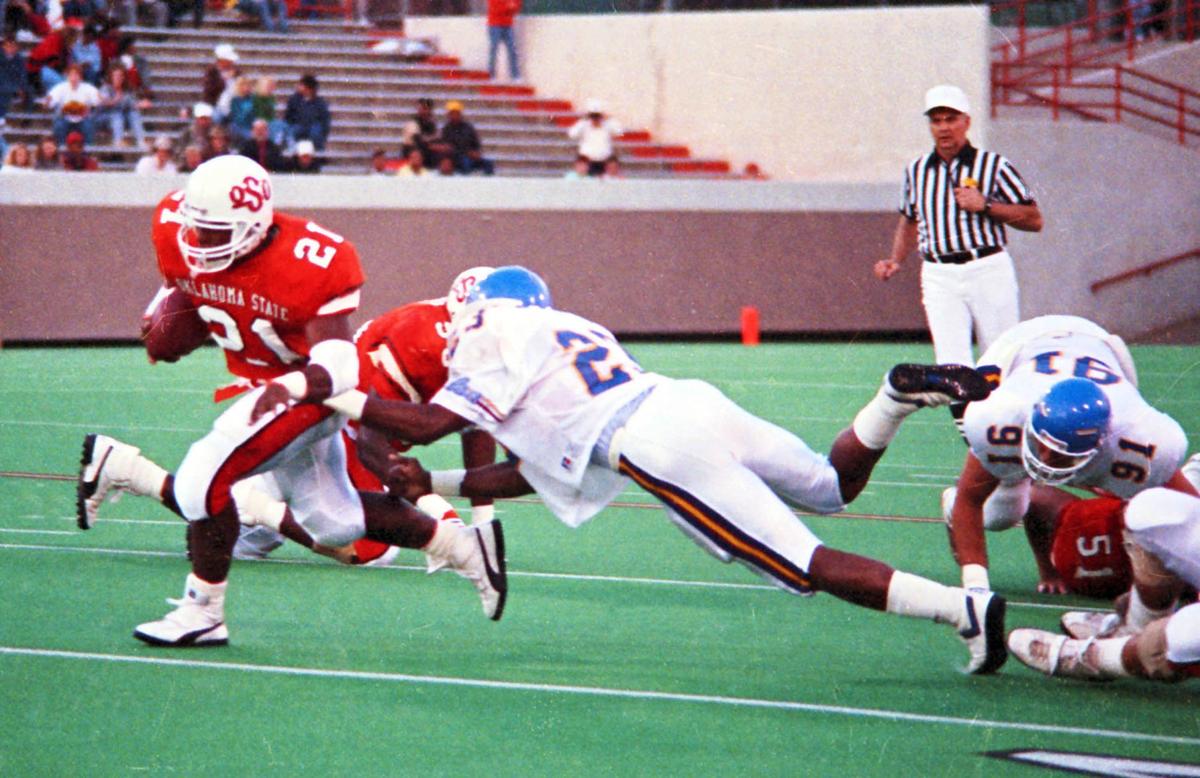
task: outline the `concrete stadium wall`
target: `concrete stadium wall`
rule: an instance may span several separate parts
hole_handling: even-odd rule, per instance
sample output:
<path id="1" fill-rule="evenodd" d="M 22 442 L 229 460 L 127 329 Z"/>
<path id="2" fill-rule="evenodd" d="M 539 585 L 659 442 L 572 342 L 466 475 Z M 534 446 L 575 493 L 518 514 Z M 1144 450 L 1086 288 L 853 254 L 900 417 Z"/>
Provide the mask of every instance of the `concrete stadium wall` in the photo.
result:
<path id="1" fill-rule="evenodd" d="M 399 184 L 394 178 L 278 176 L 275 181 L 279 207 L 301 213 L 352 239 L 358 248 L 368 275 L 362 319 L 409 301 L 443 295 L 459 269 L 478 264 L 527 264 L 545 275 L 560 307 L 582 313 L 624 334 L 735 334 L 742 305 L 758 306 L 765 332 L 921 331 L 924 327 L 914 272 L 883 286 L 870 276 L 870 264 L 886 250 L 894 222 L 892 187 L 808 186 L 769 182 L 694 182 L 437 179 Z M 153 208 L 161 196 L 184 181 L 140 178 L 131 174 L 92 175 L 59 173 L 21 178 L 18 190 L 0 190 L 0 338 L 7 340 L 94 340 L 135 337 L 141 312 L 159 283 L 148 234 Z"/>
<path id="2" fill-rule="evenodd" d="M 536 85 L 541 96 L 570 99 L 578 107 L 589 97 L 601 98 L 624 127 L 649 129 L 659 141 L 688 144 L 696 155 L 728 159 L 739 168 L 753 160 L 775 179 L 897 183 L 903 164 L 930 145 L 921 105 L 925 89 L 939 82 L 963 86 L 975 106 L 988 105 L 988 7 L 979 5 L 794 11 L 526 16 L 518 20 L 517 37 L 525 81 Z M 482 17 L 414 17 L 406 20 L 408 34 L 437 36 L 443 49 L 463 57 L 467 67 L 486 68 L 486 28 Z M 987 143 L 988 111 L 975 111 L 972 138 Z M 500 76 L 508 73 L 501 53 Z"/>

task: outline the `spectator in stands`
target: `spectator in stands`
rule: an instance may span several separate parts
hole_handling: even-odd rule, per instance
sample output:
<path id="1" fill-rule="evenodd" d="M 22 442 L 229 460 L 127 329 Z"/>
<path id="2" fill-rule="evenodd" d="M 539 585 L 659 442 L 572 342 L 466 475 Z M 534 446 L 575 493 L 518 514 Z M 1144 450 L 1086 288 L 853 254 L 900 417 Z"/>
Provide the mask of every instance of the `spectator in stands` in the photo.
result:
<path id="1" fill-rule="evenodd" d="M 243 76 L 236 79 L 233 97 L 231 98 L 227 118 L 227 125 L 235 145 L 239 146 L 250 138 L 253 125 L 256 118 L 255 112 L 254 95 L 252 94 L 253 82 L 250 78 Z"/>
<path id="2" fill-rule="evenodd" d="M 331 126 L 331 118 L 328 103 L 318 95 L 319 84 L 315 75 L 306 72 L 300 79 L 295 92 L 288 99 L 284 119 L 287 124 L 290 138 L 293 142 L 307 139 L 311 141 L 317 150 L 324 150 Z"/>
<path id="3" fill-rule="evenodd" d="M 168 8 L 167 27 L 177 27 L 178 20 L 191 11 L 192 15 L 193 27 L 199 28 L 203 25 L 206 0 L 166 0 Z"/>
<path id="4" fill-rule="evenodd" d="M 258 19 L 264 29 L 270 32 L 285 33 L 289 32 L 288 23 L 288 10 L 286 0 L 236 0 L 235 7 L 237 11 Z"/>
<path id="5" fill-rule="evenodd" d="M 94 18 L 106 10 L 105 4 L 92 0 L 61 0 L 62 19 L 79 19 L 86 25 Z"/>
<path id="6" fill-rule="evenodd" d="M 401 156 L 407 159 L 413 149 L 418 149 L 423 155 L 424 168 L 436 168 L 439 156 L 432 148 L 440 139 L 439 131 L 433 112 L 433 100 L 425 97 L 418 99 L 416 113 L 403 127 L 402 134 Z"/>
<path id="7" fill-rule="evenodd" d="M 437 168 L 438 175 L 443 176 L 452 176 L 456 174 L 453 159 L 449 156 L 444 156 L 439 158 L 439 162 Z"/>
<path id="8" fill-rule="evenodd" d="M 21 143 L 14 143 L 9 148 L 4 157 L 3 165 L 0 169 L 0 174 L 24 174 L 33 172 L 34 168 L 32 154 L 28 145 Z"/>
<path id="9" fill-rule="evenodd" d="M 135 26 L 141 24 L 152 27 L 164 27 L 168 25 L 170 10 L 168 3 L 164 0 L 113 0 L 112 4 L 114 16 L 121 25 L 128 26 Z"/>
<path id="10" fill-rule="evenodd" d="M 239 153 L 254 160 L 268 171 L 277 172 L 287 169 L 288 164 L 279 145 L 271 139 L 268 122 L 263 119 L 255 119 L 252 124 L 251 137 L 239 144 Z"/>
<path id="11" fill-rule="evenodd" d="M 144 101 L 140 109 L 145 110 L 154 99 L 153 91 L 151 87 L 150 68 L 145 58 L 136 51 L 136 37 L 130 34 L 122 34 L 118 40 L 115 59 L 126 71 L 128 88 L 135 92 L 139 100 Z"/>
<path id="12" fill-rule="evenodd" d="M 306 139 L 298 141 L 295 145 L 295 151 L 288 172 L 303 174 L 316 174 L 320 172 L 323 163 L 316 155 L 315 144 L 311 141 Z"/>
<path id="13" fill-rule="evenodd" d="M 68 20 L 60 29 L 49 32 L 28 52 L 26 64 L 27 75 L 35 93 L 42 96 L 56 85 L 63 81 L 71 50 L 80 34 L 83 25 L 76 20 Z"/>
<path id="14" fill-rule="evenodd" d="M 423 177 L 431 175 L 430 169 L 425 166 L 424 161 L 424 157 L 419 149 L 414 148 L 409 154 L 404 165 L 399 168 L 396 172 L 397 177 L 404 178 Z"/>
<path id="15" fill-rule="evenodd" d="M 100 93 L 94 86 L 83 81 L 83 70 L 80 65 L 73 63 L 68 65 L 66 71 L 67 79 L 51 88 L 44 99 L 44 104 L 54 112 L 53 131 L 57 140 L 62 143 L 70 131 L 77 130 L 81 132 L 85 143 L 90 144 L 94 130 L 93 112 L 100 103 Z"/>
<path id="16" fill-rule="evenodd" d="M 66 136 L 66 152 L 62 154 L 62 168 L 69 171 L 95 171 L 99 169 L 99 165 L 96 159 L 85 151 L 85 139 L 83 133 L 77 130 L 72 130 Z"/>
<path id="17" fill-rule="evenodd" d="M 223 94 L 229 89 L 232 94 L 232 88 L 236 80 L 242 74 L 238 65 L 239 55 L 231 44 L 223 43 L 214 47 L 214 62 L 206 67 L 202 80 L 202 101 L 216 108 Z M 214 117 L 217 122 L 221 117 Z"/>
<path id="18" fill-rule="evenodd" d="M 619 179 L 624 177 L 620 164 L 618 156 L 614 154 L 605 161 L 602 178 L 607 179 Z"/>
<path id="19" fill-rule="evenodd" d="M 100 90 L 100 100 L 96 118 L 108 121 L 113 145 L 130 145 L 125 135 L 126 126 L 131 130 L 137 147 L 144 149 L 146 145 L 146 139 L 141 111 L 142 107 L 149 107 L 149 101 L 141 100 L 128 88 L 126 71 L 120 64 L 116 63 L 109 67 L 108 76 Z"/>
<path id="20" fill-rule="evenodd" d="M 173 175 L 178 173 L 178 167 L 173 157 L 173 143 L 170 137 L 165 135 L 161 135 L 155 140 L 152 153 L 139 159 L 135 168 L 135 173 L 139 175 Z"/>
<path id="21" fill-rule="evenodd" d="M 589 159 L 589 175 L 600 176 L 604 174 L 605 162 L 615 154 L 615 139 L 623 133 L 620 125 L 614 120 L 606 116 L 603 104 L 599 99 L 593 98 L 586 100 L 585 115 L 569 128 L 567 137 L 578 142 L 578 153 Z"/>
<path id="22" fill-rule="evenodd" d="M 576 156 L 571 169 L 565 174 L 564 178 L 570 180 L 579 180 L 588 178 L 590 161 L 586 156 L 580 154 Z"/>
<path id="23" fill-rule="evenodd" d="M 232 148 L 229 131 L 221 125 L 214 125 L 209 132 L 209 141 L 210 141 L 207 159 L 219 156 L 238 153 Z"/>
<path id="24" fill-rule="evenodd" d="M 70 49 L 69 58 L 70 62 L 81 65 L 83 69 L 83 77 L 86 82 L 98 87 L 104 77 L 103 57 L 98 40 L 98 32 L 96 26 L 89 22 L 84 27 L 77 39 Z"/>
<path id="25" fill-rule="evenodd" d="M 26 68 L 26 58 L 20 50 L 14 33 L 7 33 L 0 42 L 0 122 L 6 117 L 10 104 L 15 100 L 26 101 L 30 92 Z"/>
<path id="26" fill-rule="evenodd" d="M 271 138 L 277 145 L 284 146 L 288 141 L 288 130 L 286 122 L 279 116 L 278 101 L 275 95 L 276 85 L 275 79 L 270 77 L 261 77 L 256 82 L 253 96 L 255 109 L 255 117 L 265 119 L 269 125 Z"/>
<path id="27" fill-rule="evenodd" d="M 190 144 L 185 147 L 183 153 L 182 158 L 179 164 L 179 172 L 184 173 L 189 173 L 195 170 L 204 161 L 202 148 L 198 145 L 194 144 Z"/>
<path id="28" fill-rule="evenodd" d="M 481 141 L 473 125 L 463 118 L 463 104 L 458 101 L 451 101 L 446 105 L 447 119 L 441 130 L 441 140 L 446 146 L 454 168 L 460 174 L 468 174 L 481 169 L 485 175 L 492 175 L 494 171 L 494 162 L 483 156 Z"/>
<path id="29" fill-rule="evenodd" d="M 61 170 L 63 166 L 58 141 L 51 135 L 46 135 L 39 141 L 34 160 L 34 168 L 40 170 Z"/>
<path id="30" fill-rule="evenodd" d="M 195 145 L 200 149 L 202 160 L 211 157 L 211 131 L 213 127 L 213 110 L 210 104 L 201 102 L 194 105 L 192 109 L 192 121 L 188 128 L 184 129 L 179 136 L 178 145 L 186 149 L 189 145 Z"/>
<path id="31" fill-rule="evenodd" d="M 46 17 L 44 9 L 35 8 L 35 4 L 27 0 L 7 0 L 7 3 L 0 3 L 0 29 L 15 36 L 20 32 L 35 38 L 43 38 L 52 32 L 52 28 Z"/>
<path id="32" fill-rule="evenodd" d="M 506 47 L 510 80 L 516 81 L 520 79 L 520 70 L 515 41 L 514 28 L 515 19 L 521 9 L 521 0 L 487 0 L 487 27 L 489 43 L 488 70 L 490 77 L 495 79 L 497 75 L 497 52 L 501 42 Z"/>
<path id="33" fill-rule="evenodd" d="M 385 176 L 394 174 L 384 149 L 377 149 L 372 153 L 371 162 L 368 171 L 368 175 L 377 176 Z"/>

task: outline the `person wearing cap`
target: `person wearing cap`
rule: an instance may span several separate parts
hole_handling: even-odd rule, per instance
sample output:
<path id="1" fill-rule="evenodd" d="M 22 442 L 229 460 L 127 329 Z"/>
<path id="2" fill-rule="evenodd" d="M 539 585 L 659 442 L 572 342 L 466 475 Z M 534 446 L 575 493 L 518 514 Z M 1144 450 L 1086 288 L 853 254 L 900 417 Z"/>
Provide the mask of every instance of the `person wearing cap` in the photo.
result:
<path id="1" fill-rule="evenodd" d="M 419 150 L 422 154 L 424 168 L 437 168 L 438 156 L 433 147 L 439 140 L 439 133 L 433 110 L 433 100 L 427 97 L 418 99 L 416 113 L 402 128 L 401 158 L 408 159 L 414 149 Z"/>
<path id="2" fill-rule="evenodd" d="M 200 102 L 193 105 L 191 113 L 192 123 L 179 134 L 177 144 L 181 149 L 193 145 L 199 147 L 203 160 L 211 157 L 211 131 L 213 127 L 213 107 L 207 103 Z"/>
<path id="3" fill-rule="evenodd" d="M 615 155 L 615 140 L 624 132 L 616 120 L 606 116 L 604 104 L 598 98 L 590 98 L 586 101 L 584 115 L 568 129 L 568 137 L 578 143 L 578 155 L 588 158 L 588 176 L 604 176 L 606 162 Z"/>
<path id="4" fill-rule="evenodd" d="M 214 61 L 206 67 L 202 81 L 202 102 L 215 107 L 227 90 L 232 94 L 233 86 L 236 80 L 241 74 L 240 68 L 237 64 L 240 58 L 232 44 L 222 43 L 213 48 Z"/>
<path id="5" fill-rule="evenodd" d="M 300 78 L 295 92 L 288 98 L 284 116 L 292 140 L 297 141 L 306 139 L 312 142 L 316 150 L 323 151 L 331 128 L 331 114 L 327 101 L 318 95 L 319 83 L 315 75 L 311 73 L 305 73 Z"/>
<path id="6" fill-rule="evenodd" d="M 134 172 L 139 175 L 173 175 L 178 173 L 178 167 L 173 158 L 173 143 L 171 137 L 164 135 L 159 135 L 153 145 L 153 152 L 139 159 Z"/>
<path id="7" fill-rule="evenodd" d="M 974 147 L 966 138 L 971 124 L 971 107 L 965 92 L 956 86 L 940 85 L 926 91 L 924 107 L 935 148 L 907 165 L 900 211 L 889 257 L 874 264 L 875 275 L 884 282 L 896 274 L 907 257 L 916 249 L 922 258 L 921 281 L 922 297 L 937 362 L 973 365 L 972 334 L 976 336 L 981 354 L 1002 332 L 1019 322 L 1018 289 L 1013 261 L 1006 249 L 1007 228 L 1036 232 L 1043 227 L 1042 215 L 1032 193 L 1011 162 L 999 154 Z"/>
<path id="8" fill-rule="evenodd" d="M 99 169 L 99 165 L 96 159 L 85 151 L 85 139 L 83 133 L 77 130 L 71 130 L 66 137 L 66 150 L 62 155 L 62 168 L 69 171 L 95 171 Z"/>
<path id="9" fill-rule="evenodd" d="M 481 169 L 485 175 L 494 175 L 494 162 L 483 156 L 480 138 L 474 126 L 463 117 L 463 103 L 453 100 L 446 104 L 447 119 L 441 130 L 441 141 L 447 150 L 448 157 L 452 162 L 454 170 L 458 173 L 466 175 Z"/>
<path id="10" fill-rule="evenodd" d="M 323 163 L 316 155 L 315 145 L 309 140 L 300 140 L 295 145 L 295 152 L 287 172 L 302 174 L 319 174 Z"/>
<path id="11" fill-rule="evenodd" d="M 489 42 L 488 71 L 491 78 L 495 79 L 497 75 L 497 55 L 499 46 L 503 44 L 506 48 L 510 81 L 520 81 L 520 70 L 514 32 L 515 17 L 521 12 L 521 0 L 486 0 L 488 38 Z"/>

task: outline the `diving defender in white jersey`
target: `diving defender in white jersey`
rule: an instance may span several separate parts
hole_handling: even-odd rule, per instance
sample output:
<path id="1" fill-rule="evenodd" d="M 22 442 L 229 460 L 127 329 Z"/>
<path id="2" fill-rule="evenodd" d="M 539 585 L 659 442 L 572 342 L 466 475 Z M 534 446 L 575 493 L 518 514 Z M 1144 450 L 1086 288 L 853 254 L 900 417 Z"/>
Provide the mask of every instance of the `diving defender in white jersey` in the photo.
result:
<path id="1" fill-rule="evenodd" d="M 969 404 L 964 419 L 964 432 L 970 448 L 955 492 L 948 492 L 951 546 L 967 588 L 990 589 L 984 529 L 999 530 L 1014 526 L 1028 509 L 1031 479 L 1040 483 L 1100 490 L 1127 499 L 1146 489 L 1162 486 L 1195 495 L 1194 489 L 1178 469 L 1186 453 L 1187 440 L 1179 423 L 1149 405 L 1137 391 L 1134 364 L 1122 341 L 1090 321 L 1075 316 L 1045 316 L 1025 321 L 1004 333 L 982 356 L 979 369 L 999 382 L 986 400 Z M 1146 616 L 1171 604 L 1142 602 L 1135 587 L 1131 607 L 1148 609 Z"/>
<path id="2" fill-rule="evenodd" d="M 898 365 L 890 371 L 878 394 L 837 438 L 828 457 L 816 453 L 794 435 L 743 410 L 706 382 L 674 379 L 644 371 L 603 326 L 553 308 L 545 282 L 523 267 L 500 268 L 475 287 L 448 340 L 449 381 L 426 406 L 364 397 L 354 411 L 367 426 L 414 443 L 428 443 L 473 423 L 489 432 L 519 459 L 472 470 L 425 472 L 414 459 L 396 460 L 389 484 L 404 496 L 434 492 L 444 495 L 511 497 L 535 491 L 564 523 L 575 527 L 592 517 L 622 491 L 630 478 L 661 501 L 675 525 L 719 559 L 741 562 L 790 593 L 825 591 L 858 605 L 952 625 L 970 649 L 969 673 L 994 673 L 1008 656 L 1003 641 L 1004 600 L 992 592 L 970 593 L 893 569 L 880 562 L 827 547 L 793 514 L 791 507 L 832 514 L 858 495 L 905 417 L 920 407 L 983 398 L 990 387 L 975 370 L 961 366 Z"/>

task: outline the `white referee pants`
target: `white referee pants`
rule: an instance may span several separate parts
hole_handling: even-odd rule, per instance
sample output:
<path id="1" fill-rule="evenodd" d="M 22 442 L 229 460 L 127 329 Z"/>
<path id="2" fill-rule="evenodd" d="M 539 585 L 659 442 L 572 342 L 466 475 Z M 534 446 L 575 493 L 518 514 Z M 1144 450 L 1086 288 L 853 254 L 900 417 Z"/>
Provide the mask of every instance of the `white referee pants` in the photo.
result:
<path id="1" fill-rule="evenodd" d="M 981 353 L 1006 330 L 1019 322 L 1018 288 L 1012 258 L 1005 250 L 997 254 L 960 265 L 942 264 L 922 260 L 921 284 L 922 300 L 933 343 L 936 363 L 975 365 L 972 349 L 972 333 L 978 339 Z"/>
<path id="2" fill-rule="evenodd" d="M 787 591 L 804 594 L 812 592 L 807 571 L 820 540 L 790 511 L 789 504 L 824 514 L 844 508 L 837 474 L 827 457 L 813 452 L 799 437 L 740 408 L 711 385 L 701 381 L 668 381 L 658 386 L 630 418 L 613 444 L 619 455 L 619 471 L 664 503 L 672 522 L 721 561 L 737 560 Z"/>

